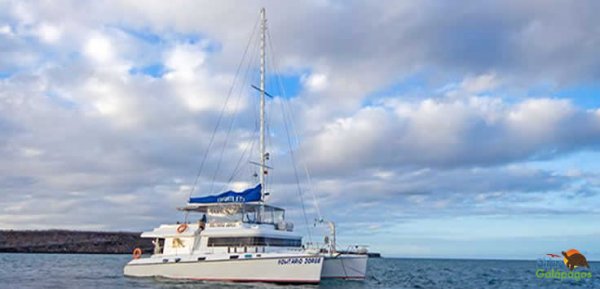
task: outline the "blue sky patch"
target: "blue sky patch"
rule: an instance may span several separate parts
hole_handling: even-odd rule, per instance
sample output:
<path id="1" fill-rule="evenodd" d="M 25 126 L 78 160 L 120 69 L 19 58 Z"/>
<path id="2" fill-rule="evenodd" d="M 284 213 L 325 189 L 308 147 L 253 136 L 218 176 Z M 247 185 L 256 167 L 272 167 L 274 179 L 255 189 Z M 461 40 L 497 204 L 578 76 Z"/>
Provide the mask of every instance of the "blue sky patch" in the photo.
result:
<path id="1" fill-rule="evenodd" d="M 282 97 L 287 99 L 292 98 L 296 96 L 300 93 L 302 89 L 301 78 L 301 74 L 271 74 L 267 76 L 267 91 L 272 95 Z M 280 80 L 284 90 L 283 92 L 279 85 Z"/>
<path id="2" fill-rule="evenodd" d="M 145 42 L 153 44 L 159 44 L 162 40 L 162 38 L 157 34 L 153 32 L 149 29 L 147 28 L 137 29 L 126 27 L 122 27 L 120 26 L 116 28 L 134 37 Z"/>
<path id="3" fill-rule="evenodd" d="M 164 65 L 160 63 L 154 63 L 156 64 L 151 64 L 146 66 L 138 67 L 133 67 L 128 71 L 132 75 L 144 75 L 149 76 L 155 78 L 160 78 L 168 71 Z"/>
<path id="4" fill-rule="evenodd" d="M 590 85 L 580 85 L 572 86 L 561 90 L 555 95 L 561 98 L 569 99 L 578 106 L 589 109 L 596 108 L 600 107 L 600 85 L 588 84 Z"/>
<path id="5" fill-rule="evenodd" d="M 7 71 L 0 71 L 0 79 L 6 79 L 11 77 L 14 73 Z"/>

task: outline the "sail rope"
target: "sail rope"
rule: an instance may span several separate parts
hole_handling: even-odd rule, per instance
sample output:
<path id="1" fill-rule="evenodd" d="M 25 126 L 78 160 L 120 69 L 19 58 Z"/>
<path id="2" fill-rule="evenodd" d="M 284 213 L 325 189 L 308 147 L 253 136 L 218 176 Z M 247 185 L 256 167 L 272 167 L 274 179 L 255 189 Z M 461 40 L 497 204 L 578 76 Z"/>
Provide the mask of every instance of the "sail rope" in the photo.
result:
<path id="1" fill-rule="evenodd" d="M 313 185 L 311 176 L 309 172 L 308 168 L 305 162 L 302 162 L 301 164 L 304 170 L 306 179 L 308 184 L 308 190 L 311 194 L 314 206 L 317 212 L 318 220 L 322 220 L 322 216 L 319 204 L 316 195 L 316 191 Z M 295 117 L 292 107 L 286 102 L 286 106 L 288 110 L 288 114 L 290 115 L 290 124 L 292 132 L 296 139 L 295 140 L 297 144 L 300 143 L 297 130 L 296 131 L 296 126 L 294 121 Z M 302 146 L 298 145 L 298 149 L 301 153 Z"/>
<path id="2" fill-rule="evenodd" d="M 238 91 L 237 96 L 233 109 L 234 112 L 229 123 L 223 145 L 222 144 L 217 164 L 217 166 L 213 174 L 211 185 L 209 192 L 211 195 L 214 191 L 213 190 L 219 172 L 222 164 L 223 160 L 224 153 L 230 139 L 231 133 L 233 129 L 234 124 L 238 114 L 236 113 L 245 87 L 246 86 L 242 85 L 247 83 L 250 73 L 252 67 L 254 63 L 256 53 L 250 54 L 253 55 L 248 62 L 240 87 Z M 256 45 L 252 51 L 257 50 L 258 46 Z M 225 187 L 231 183 L 227 182 L 228 183 L 224 184 Z"/>
<path id="3" fill-rule="evenodd" d="M 297 168 L 297 164 L 292 143 L 292 140 L 289 126 L 290 116 L 286 114 L 285 105 L 285 100 L 286 92 L 285 88 L 282 83 L 280 74 L 276 67 L 276 63 L 274 59 L 274 50 L 272 44 L 270 33 L 271 32 L 267 31 L 269 37 L 267 37 L 270 50 L 271 50 L 271 62 L 274 67 L 273 71 L 277 77 L 277 83 L 285 99 L 280 100 L 281 111 L 287 138 L 290 156 L 296 182 L 298 196 L 300 200 L 302 210 L 306 228 L 309 239 L 311 243 L 313 242 L 312 237 L 312 233 L 310 228 L 303 195 L 298 172 Z"/>
<path id="4" fill-rule="evenodd" d="M 232 174 L 231 175 L 227 181 L 227 185 L 231 183 L 233 179 L 237 176 L 242 163 L 245 158 L 247 151 L 252 152 L 254 148 L 255 143 L 257 142 L 253 139 L 255 139 L 257 134 L 258 134 L 258 129 L 256 129 L 253 134 L 252 137 L 253 140 L 249 143 L 246 144 L 241 156 L 240 157 L 237 162 Z"/>
<path id="5" fill-rule="evenodd" d="M 313 204 L 317 212 L 318 220 L 322 220 L 322 216 L 320 208 L 318 201 L 312 181 L 308 168 L 305 162 L 300 162 L 304 170 L 306 179 L 308 184 L 308 190 L 311 194 L 313 200 Z M 299 135 L 296 129 L 296 126 L 294 121 L 296 118 L 294 114 L 293 110 L 289 102 L 285 102 L 285 106 L 287 109 L 289 116 L 290 125 L 292 134 L 295 138 L 295 142 L 297 145 L 299 152 L 301 153 L 302 146 L 300 146 Z"/>
<path id="6" fill-rule="evenodd" d="M 301 162 L 303 167 L 308 184 L 308 189 L 311 194 L 313 200 L 313 204 L 316 210 L 318 218 L 319 220 L 323 219 L 318 201 L 312 181 L 308 168 L 305 162 Z M 295 116 L 293 110 L 289 104 L 289 102 L 285 102 L 285 107 L 287 107 L 289 116 L 289 120 L 292 133 L 295 139 L 295 143 L 298 144 L 300 143 L 299 138 L 299 134 L 296 128 L 295 121 Z M 284 97 L 286 95 L 284 86 L 280 76 L 281 75 L 277 70 L 276 72 L 278 85 L 283 92 Z M 269 35 L 268 39 L 271 51 L 273 51 L 270 34 L 268 30 L 267 32 Z M 298 145 L 299 151 L 302 147 Z"/>
<path id="7" fill-rule="evenodd" d="M 236 82 L 244 60 L 245 59 L 251 43 L 255 35 L 259 20 L 257 19 L 254 25 L 253 30 L 247 44 L 241 60 L 236 70 L 233 81 L 226 98 L 224 103 L 219 114 L 217 121 L 213 130 L 206 150 L 201 161 L 200 167 L 197 174 L 194 182 L 190 190 L 188 195 L 188 199 L 191 197 L 197 187 L 198 183 L 204 167 L 216 134 L 219 127 L 231 95 Z M 187 213 L 186 218 L 187 220 Z"/>

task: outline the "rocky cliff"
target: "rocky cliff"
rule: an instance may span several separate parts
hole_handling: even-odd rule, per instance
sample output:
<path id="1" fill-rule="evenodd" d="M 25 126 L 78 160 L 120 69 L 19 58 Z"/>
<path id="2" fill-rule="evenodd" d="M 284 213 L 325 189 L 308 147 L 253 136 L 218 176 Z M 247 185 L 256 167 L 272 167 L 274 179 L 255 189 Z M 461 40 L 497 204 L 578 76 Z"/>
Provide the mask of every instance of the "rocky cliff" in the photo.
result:
<path id="1" fill-rule="evenodd" d="M 34 231 L 21 231 L 5 230 L 0 232 L 0 252 L 37 253 L 81 253 L 104 254 L 130 254 L 134 248 L 139 247 L 145 252 L 151 252 L 153 247 L 150 240 L 140 238 L 140 233 L 136 232 L 105 232 L 83 231 L 54 230 Z"/>

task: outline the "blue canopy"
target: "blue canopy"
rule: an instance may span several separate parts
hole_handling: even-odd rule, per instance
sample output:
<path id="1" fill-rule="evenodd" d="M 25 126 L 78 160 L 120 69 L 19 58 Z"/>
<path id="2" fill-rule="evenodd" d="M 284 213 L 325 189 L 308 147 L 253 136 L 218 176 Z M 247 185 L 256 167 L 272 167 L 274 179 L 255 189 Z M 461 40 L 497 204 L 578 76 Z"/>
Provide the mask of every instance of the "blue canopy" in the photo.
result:
<path id="1" fill-rule="evenodd" d="M 261 191 L 262 187 L 260 183 L 254 188 L 247 189 L 241 192 L 228 191 L 217 195 L 208 196 L 204 197 L 194 197 L 190 198 L 189 203 L 241 203 L 257 201 L 261 201 Z"/>

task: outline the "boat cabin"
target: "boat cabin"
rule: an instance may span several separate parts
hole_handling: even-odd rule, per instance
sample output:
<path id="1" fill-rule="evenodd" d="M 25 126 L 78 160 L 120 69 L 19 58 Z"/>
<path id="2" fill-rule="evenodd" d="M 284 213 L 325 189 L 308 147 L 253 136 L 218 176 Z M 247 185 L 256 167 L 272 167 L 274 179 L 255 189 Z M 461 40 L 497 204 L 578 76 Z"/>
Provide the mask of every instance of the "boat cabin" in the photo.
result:
<path id="1" fill-rule="evenodd" d="M 238 226 L 243 223 L 248 224 L 261 224 L 272 225 L 278 230 L 284 230 L 293 231 L 293 224 L 285 222 L 285 210 L 280 208 L 259 203 L 228 203 L 226 204 L 190 204 L 178 210 L 189 212 L 194 212 L 203 214 L 205 221 L 208 220 L 207 227 L 233 227 Z"/>
<path id="2" fill-rule="evenodd" d="M 261 253 L 288 249 L 298 249 L 302 247 L 302 236 L 293 233 L 293 224 L 285 221 L 285 210 L 257 202 L 252 203 L 198 204 L 189 204 L 179 210 L 199 216 L 197 221 L 187 221 L 181 224 L 162 225 L 152 231 L 143 233 L 141 237 L 154 239 L 155 246 L 154 255 L 172 255 L 202 253 L 206 254 L 229 253 Z"/>

